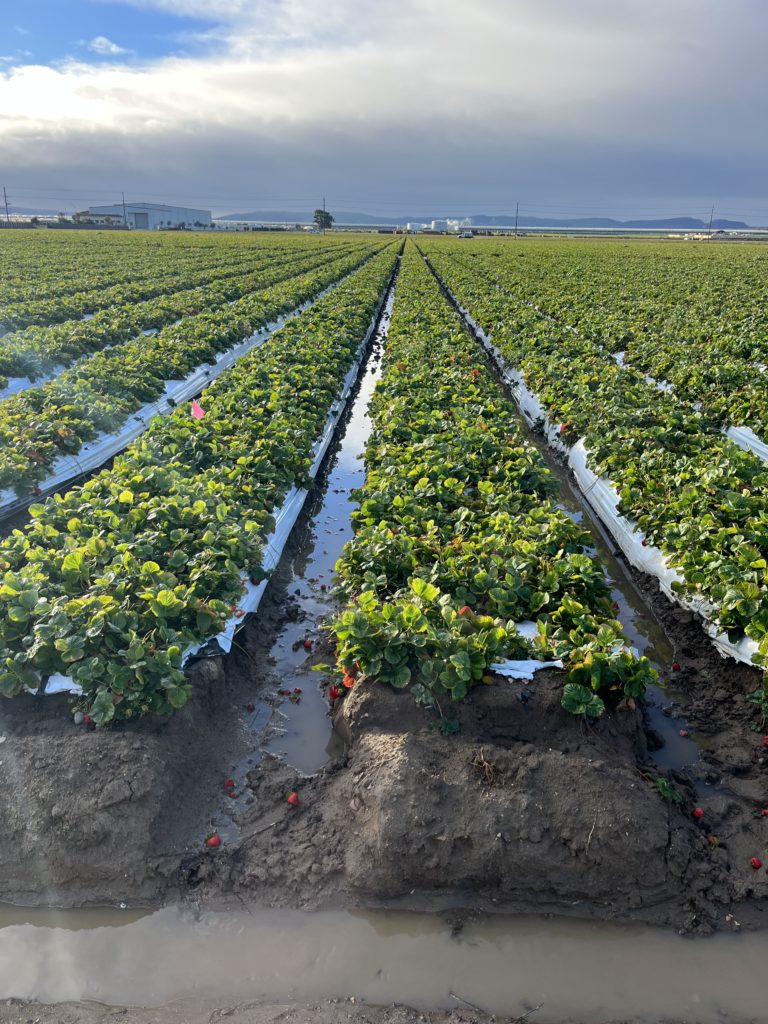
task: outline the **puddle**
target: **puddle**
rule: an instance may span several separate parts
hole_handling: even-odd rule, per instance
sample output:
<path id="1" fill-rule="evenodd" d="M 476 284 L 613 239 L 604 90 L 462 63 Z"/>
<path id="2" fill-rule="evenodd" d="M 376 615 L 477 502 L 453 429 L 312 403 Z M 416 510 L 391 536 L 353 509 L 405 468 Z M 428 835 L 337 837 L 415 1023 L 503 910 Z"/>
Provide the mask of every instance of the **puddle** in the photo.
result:
<path id="1" fill-rule="evenodd" d="M 332 732 L 328 702 L 321 689 L 323 675 L 311 670 L 310 653 L 320 638 L 320 626 L 336 609 L 331 593 L 335 566 L 347 541 L 353 536 L 350 514 L 355 507 L 349 494 L 364 483 L 365 475 L 362 457 L 371 428 L 367 407 L 381 373 L 380 358 L 394 299 L 394 286 L 390 287 L 372 345 L 330 459 L 321 486 L 308 502 L 302 526 L 298 529 L 291 545 L 288 564 L 280 568 L 286 575 L 286 595 L 290 602 L 290 616 L 281 626 L 269 652 L 270 672 L 275 678 L 275 689 L 284 693 L 277 711 L 266 701 L 254 705 L 247 726 L 253 737 L 253 750 L 233 769 L 232 776 L 241 790 L 242 779 L 265 753 L 276 755 L 302 774 L 313 775 L 343 750 L 340 739 Z M 263 742 L 269 726 L 271 735 Z"/>
<path id="2" fill-rule="evenodd" d="M 492 1013 L 514 1017 L 542 1006 L 531 1019 L 550 1022 L 578 1020 L 582 1024 L 632 1017 L 649 1021 L 672 1018 L 706 1024 L 765 1019 L 762 969 L 768 955 L 768 933 L 723 935 L 697 941 L 645 927 L 504 915 L 472 917 L 462 925 L 460 916 L 391 911 L 320 912 L 312 914 L 281 910 L 195 914 L 170 907 L 132 922 L 116 915 L 110 926 L 77 912 L 57 913 L 44 925 L 40 914 L 26 924 L 0 910 L 0 996 L 56 1002 L 87 999 L 110 1004 L 158 1006 L 180 997 L 202 1002 L 260 1000 L 290 1003 L 354 996 L 357 1000 L 377 1004 L 405 1003 L 420 1008 L 455 1008 L 463 1000 Z"/>
<path id="3" fill-rule="evenodd" d="M 521 425 L 528 440 L 536 447 L 560 485 L 559 504 L 562 510 L 591 533 L 594 545 L 592 553 L 602 564 L 612 592 L 612 598 L 618 607 L 617 616 L 631 645 L 648 658 L 663 679 L 675 660 L 674 650 L 664 630 L 635 584 L 624 563 L 614 554 L 615 546 L 601 524 L 584 501 L 568 473 L 542 437 L 529 430 L 521 417 Z M 693 738 L 680 735 L 681 731 L 687 731 L 686 719 L 670 717 L 665 711 L 672 703 L 683 705 L 687 702 L 686 696 L 669 685 L 651 685 L 645 694 L 649 724 L 663 739 L 664 745 L 649 756 L 661 767 L 679 769 L 699 762 L 699 747 Z"/>
<path id="4" fill-rule="evenodd" d="M 262 750 L 279 756 L 304 775 L 314 774 L 332 758 L 342 752 L 340 743 L 332 732 L 328 714 L 329 706 L 320 688 L 323 676 L 309 669 L 304 641 L 315 644 L 320 626 L 334 611 L 335 603 L 330 593 L 336 564 L 344 546 L 353 536 L 350 514 L 356 506 L 351 500 L 350 492 L 364 483 L 365 473 L 362 457 L 371 429 L 368 405 L 381 372 L 380 358 L 394 298 L 393 287 L 387 297 L 379 327 L 344 429 L 322 489 L 318 496 L 291 566 L 291 577 L 288 589 L 298 613 L 296 621 L 285 622 L 270 653 L 282 691 L 301 690 L 297 704 L 286 698 L 277 715 L 278 734 L 268 741 Z"/>

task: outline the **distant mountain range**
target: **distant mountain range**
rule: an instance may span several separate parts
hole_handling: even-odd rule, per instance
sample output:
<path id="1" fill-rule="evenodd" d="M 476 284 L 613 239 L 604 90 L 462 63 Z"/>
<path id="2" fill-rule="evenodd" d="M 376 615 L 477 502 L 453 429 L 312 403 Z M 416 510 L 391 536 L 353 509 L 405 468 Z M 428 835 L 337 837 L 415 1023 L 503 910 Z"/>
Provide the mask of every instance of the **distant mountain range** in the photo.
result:
<path id="1" fill-rule="evenodd" d="M 601 217 L 572 219 L 566 218 L 559 219 L 527 216 L 519 216 L 518 226 L 522 228 L 539 227 L 567 228 L 640 229 L 685 230 L 693 231 L 706 230 L 709 226 L 708 221 L 687 217 L 622 221 L 617 219 Z M 358 212 L 333 213 L 336 223 L 343 225 L 367 225 L 396 226 L 408 223 L 429 223 L 434 219 L 447 219 L 421 216 L 405 216 L 396 218 L 372 215 Z M 216 219 L 232 221 L 281 222 L 308 224 L 312 222 L 312 212 L 280 211 L 253 211 L 246 213 L 235 213 L 222 216 Z M 477 214 L 467 218 L 475 226 L 514 226 L 515 220 L 513 215 L 492 215 Z M 713 230 L 745 230 L 750 226 L 743 222 L 716 218 L 712 223 Z"/>

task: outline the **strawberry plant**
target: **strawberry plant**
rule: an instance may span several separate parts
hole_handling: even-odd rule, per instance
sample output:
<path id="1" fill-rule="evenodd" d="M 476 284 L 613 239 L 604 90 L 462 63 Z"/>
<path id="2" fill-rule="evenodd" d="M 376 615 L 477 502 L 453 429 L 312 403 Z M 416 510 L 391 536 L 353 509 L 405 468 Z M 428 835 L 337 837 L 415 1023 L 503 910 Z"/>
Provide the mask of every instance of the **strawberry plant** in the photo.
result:
<path id="1" fill-rule="evenodd" d="M 350 604 L 335 620 L 339 663 L 348 670 L 356 663 L 364 675 L 399 688 L 409 688 L 419 704 L 435 705 L 443 694 L 457 701 L 485 679 L 490 665 L 505 658 L 562 657 L 569 661 L 567 708 L 577 714 L 600 715 L 609 692 L 639 697 L 654 675 L 647 660 L 631 654 L 614 617 L 610 592 L 601 566 L 586 553 L 591 537 L 556 505 L 554 481 L 534 448 L 523 441 L 516 427 L 514 410 L 499 394 L 477 349 L 416 251 L 409 249 L 404 256 L 384 356 L 384 374 L 371 403 L 373 430 L 365 454 L 367 477 L 353 519 L 355 534 L 337 566 L 339 594 Z M 539 625 L 534 642 L 520 635 L 515 623 L 535 619 Z"/>
<path id="2" fill-rule="evenodd" d="M 197 421 L 184 408 L 158 420 L 112 466 L 73 490 L 31 507 L 30 523 L 0 542 L 0 693 L 10 697 L 56 673 L 65 673 L 83 688 L 80 704 L 98 724 L 179 709 L 190 697 L 182 666 L 185 649 L 218 633 L 240 598 L 243 578 L 259 572 L 264 537 L 273 526 L 272 516 L 291 487 L 304 484 L 312 450 L 368 326 L 396 258 L 391 249 L 380 254 L 312 308 L 273 335 L 270 343 L 242 358 L 202 394 L 205 418 Z"/>

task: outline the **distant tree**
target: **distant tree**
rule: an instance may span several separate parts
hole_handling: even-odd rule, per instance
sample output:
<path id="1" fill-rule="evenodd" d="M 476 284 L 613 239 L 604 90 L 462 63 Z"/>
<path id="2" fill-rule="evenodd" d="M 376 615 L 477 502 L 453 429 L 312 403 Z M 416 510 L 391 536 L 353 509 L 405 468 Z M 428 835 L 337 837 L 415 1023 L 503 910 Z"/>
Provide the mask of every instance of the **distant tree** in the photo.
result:
<path id="1" fill-rule="evenodd" d="M 319 208 L 314 211 L 313 220 L 318 229 L 322 231 L 332 228 L 334 221 L 334 217 L 324 209 Z"/>

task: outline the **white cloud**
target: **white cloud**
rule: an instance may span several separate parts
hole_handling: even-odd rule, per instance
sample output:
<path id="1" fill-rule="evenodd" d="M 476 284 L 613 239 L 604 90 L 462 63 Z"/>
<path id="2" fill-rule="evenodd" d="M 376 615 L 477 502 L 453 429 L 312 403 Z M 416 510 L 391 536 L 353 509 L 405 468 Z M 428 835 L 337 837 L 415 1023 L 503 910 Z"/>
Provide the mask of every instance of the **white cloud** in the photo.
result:
<path id="1" fill-rule="evenodd" d="M 15 25 L 14 24 L 13 29 L 18 35 L 25 36 L 30 35 L 31 31 L 21 26 Z"/>
<path id="2" fill-rule="evenodd" d="M 122 47 L 112 41 L 105 36 L 101 35 L 93 38 L 87 45 L 89 50 L 101 56 L 114 56 L 126 54 L 134 52 L 130 50 Z"/>
<path id="3" fill-rule="evenodd" d="M 726 7 L 715 0 L 587 0 L 439 0 L 326 0 L 320 12 L 316 0 L 129 0 L 134 7 L 214 19 L 217 49 L 207 57 L 169 58 L 127 66 L 72 61 L 58 68 L 29 65 L 0 72 L 0 127 L 5 165 L 25 173 L 70 165 L 93 182 L 108 171 L 107 149 L 121 154 L 119 168 L 148 188 L 182 167 L 191 187 L 215 189 L 276 188 L 289 179 L 293 187 L 382 192 L 382 182 L 406 179 L 411 190 L 428 190 L 441 176 L 457 194 L 533 187 L 589 190 L 602 197 L 623 173 L 630 188 L 715 187 L 704 178 L 731 170 L 734 186 L 766 162 L 764 107 L 768 76 L 761 49 L 768 13 L 747 0 L 734 0 Z M 101 56 L 125 52 L 102 36 L 89 45 Z"/>

